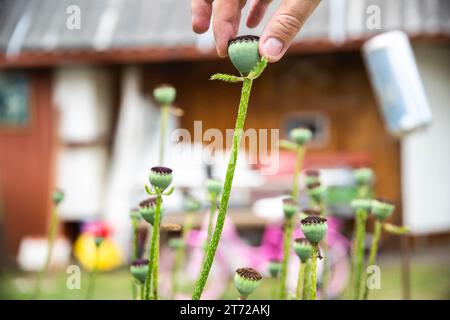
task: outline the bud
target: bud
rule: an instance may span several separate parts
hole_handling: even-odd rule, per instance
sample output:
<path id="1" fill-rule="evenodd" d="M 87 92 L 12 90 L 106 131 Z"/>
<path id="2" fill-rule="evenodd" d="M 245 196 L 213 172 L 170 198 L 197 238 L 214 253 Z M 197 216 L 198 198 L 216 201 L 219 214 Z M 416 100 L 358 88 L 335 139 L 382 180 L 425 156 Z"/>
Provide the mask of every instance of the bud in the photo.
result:
<path id="1" fill-rule="evenodd" d="M 130 271 L 134 278 L 140 282 L 142 284 L 146 283 L 145 282 L 148 270 L 148 260 L 144 259 L 138 259 L 134 261 L 133 261 L 130 267 Z"/>
<path id="2" fill-rule="evenodd" d="M 291 198 L 286 198 L 288 199 L 283 199 L 283 211 L 285 215 L 286 218 L 291 218 L 299 211 L 299 207 L 297 203 Z"/>
<path id="3" fill-rule="evenodd" d="M 297 145 L 302 146 L 309 142 L 312 138 L 312 131 L 307 128 L 295 128 L 290 131 L 290 139 L 296 143 Z"/>
<path id="4" fill-rule="evenodd" d="M 312 251 L 312 246 L 310 242 L 305 238 L 299 238 L 295 239 L 294 244 L 293 246 L 294 250 L 300 259 L 302 263 L 304 263 L 311 257 Z"/>

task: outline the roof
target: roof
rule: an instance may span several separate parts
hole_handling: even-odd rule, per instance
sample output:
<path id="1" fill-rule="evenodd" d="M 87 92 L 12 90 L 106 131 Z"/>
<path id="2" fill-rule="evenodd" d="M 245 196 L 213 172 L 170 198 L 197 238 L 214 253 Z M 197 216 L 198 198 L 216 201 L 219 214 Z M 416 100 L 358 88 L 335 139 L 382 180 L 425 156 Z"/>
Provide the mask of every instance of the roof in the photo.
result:
<path id="1" fill-rule="evenodd" d="M 191 32 L 190 11 L 190 0 L 13 0 L 0 0 L 0 51 L 6 59 L 19 54 L 87 52 L 101 60 L 104 52 L 106 58 L 111 52 L 122 52 L 134 49 L 138 55 L 140 50 L 155 52 L 169 48 L 176 54 L 170 55 L 165 59 L 176 59 L 180 56 L 207 56 L 213 53 L 213 39 L 211 31 L 201 36 Z M 393 29 L 402 29 L 413 35 L 428 36 L 450 36 L 450 1 L 446 0 L 327 0 L 323 0 L 294 41 L 303 43 L 325 41 L 332 46 L 344 46 L 352 41 L 368 38 L 371 34 Z M 67 28 L 67 22 L 71 15 L 73 7 L 80 10 L 80 29 Z M 373 30 L 368 29 L 367 20 L 378 11 L 380 15 L 381 28 Z M 255 29 L 249 29 L 242 24 L 240 34 L 262 34 L 262 26 Z M 274 0 L 265 19 L 266 21 L 276 9 L 281 0 Z M 175 53 L 183 49 L 179 56 Z M 248 10 L 248 3 L 244 11 Z"/>

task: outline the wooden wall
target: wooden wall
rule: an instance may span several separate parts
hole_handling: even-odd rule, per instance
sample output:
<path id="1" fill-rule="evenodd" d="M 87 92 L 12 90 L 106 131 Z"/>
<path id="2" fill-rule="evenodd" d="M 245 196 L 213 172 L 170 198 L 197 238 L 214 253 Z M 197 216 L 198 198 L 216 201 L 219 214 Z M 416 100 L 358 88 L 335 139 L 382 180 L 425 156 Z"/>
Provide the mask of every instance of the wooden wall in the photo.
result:
<path id="1" fill-rule="evenodd" d="M 44 236 L 47 227 L 49 214 L 51 209 L 50 195 L 53 175 L 52 170 L 54 142 L 54 120 L 51 99 L 51 83 L 50 70 L 29 70 L 30 82 L 30 100 L 31 121 L 28 126 L 21 128 L 0 128 L 0 176 L 1 204 L 4 216 L 2 223 L 3 231 L 5 236 L 7 253 L 11 255 L 17 251 L 21 238 L 26 235 Z"/>
<path id="2" fill-rule="evenodd" d="M 289 56 L 282 61 L 268 67 L 263 76 L 254 83 L 246 127 L 259 129 L 272 128 L 281 128 L 288 113 L 315 111 L 319 110 L 327 115 L 330 121 L 330 138 L 327 144 L 309 151 L 309 155 L 322 156 L 352 153 L 366 154 L 377 174 L 376 194 L 401 204 L 400 167 L 399 143 L 387 134 L 381 119 L 365 70 L 362 59 L 358 52 L 315 55 Z M 194 120 L 203 120 L 203 131 L 212 127 L 222 129 L 233 128 L 240 92 L 240 85 L 207 80 L 213 72 L 236 73 L 228 61 L 207 61 L 209 62 L 175 63 L 147 66 L 146 73 L 145 90 L 151 91 L 156 84 L 163 82 L 170 82 L 178 88 L 177 103 L 186 111 L 180 125 L 192 131 Z M 400 222 L 399 209 L 393 221 Z"/>

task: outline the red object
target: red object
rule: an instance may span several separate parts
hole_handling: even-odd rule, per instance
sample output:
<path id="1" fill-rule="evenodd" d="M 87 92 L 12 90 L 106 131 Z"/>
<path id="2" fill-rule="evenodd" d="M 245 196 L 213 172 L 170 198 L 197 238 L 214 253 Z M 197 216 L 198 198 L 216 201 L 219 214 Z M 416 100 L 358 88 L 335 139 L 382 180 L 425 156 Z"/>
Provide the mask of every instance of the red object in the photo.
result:
<path id="1" fill-rule="evenodd" d="M 112 231 L 111 227 L 106 224 L 106 223 L 102 221 L 98 221 L 96 222 L 92 222 L 87 224 L 84 229 L 83 232 L 85 232 L 91 234 L 95 237 L 107 238 L 112 232 Z"/>

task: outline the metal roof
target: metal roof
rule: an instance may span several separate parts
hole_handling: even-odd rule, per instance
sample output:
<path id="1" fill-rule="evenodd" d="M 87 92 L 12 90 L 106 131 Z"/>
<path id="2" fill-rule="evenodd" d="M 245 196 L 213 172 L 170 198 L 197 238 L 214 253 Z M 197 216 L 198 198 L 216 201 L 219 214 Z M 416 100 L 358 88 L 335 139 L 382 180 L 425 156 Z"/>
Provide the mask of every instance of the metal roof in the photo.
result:
<path id="1" fill-rule="evenodd" d="M 190 0 L 4 0 L 0 0 L 0 50 L 12 53 L 31 51 L 42 51 L 80 49 L 104 50 L 117 48 L 194 46 L 211 48 L 213 41 L 211 32 L 200 36 L 191 32 L 190 17 Z M 328 0 L 322 1 L 295 40 L 310 39 L 326 39 L 336 42 L 344 41 L 350 38 L 359 38 L 366 37 L 372 33 L 394 29 L 402 29 L 413 34 L 450 34 L 450 0 Z M 72 31 L 65 25 L 68 18 L 67 8 L 72 5 L 79 6 L 81 14 L 81 29 Z M 367 26 L 367 20 L 374 5 L 380 12 L 381 29 L 369 30 Z M 260 34 L 263 28 L 249 29 L 242 24 L 240 33 Z M 265 19 L 266 22 L 281 0 L 274 0 Z M 248 3 L 244 11 L 248 10 Z"/>

